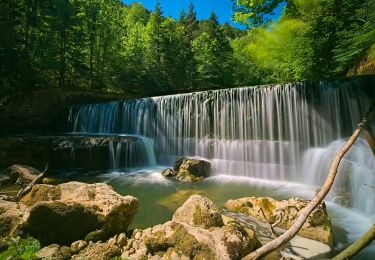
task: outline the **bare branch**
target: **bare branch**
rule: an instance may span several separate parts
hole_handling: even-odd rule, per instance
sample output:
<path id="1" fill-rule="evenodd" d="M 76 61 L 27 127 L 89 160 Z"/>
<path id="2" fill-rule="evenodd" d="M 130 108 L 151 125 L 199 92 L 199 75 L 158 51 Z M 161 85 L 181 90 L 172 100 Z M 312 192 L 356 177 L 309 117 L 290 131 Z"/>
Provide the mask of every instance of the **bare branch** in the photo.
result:
<path id="1" fill-rule="evenodd" d="M 35 184 L 42 182 L 44 176 L 48 169 L 48 163 L 47 163 L 43 172 L 36 177 L 32 182 L 28 184 L 29 185 L 19 191 L 17 195 L 17 198 L 20 199 L 30 191 Z"/>

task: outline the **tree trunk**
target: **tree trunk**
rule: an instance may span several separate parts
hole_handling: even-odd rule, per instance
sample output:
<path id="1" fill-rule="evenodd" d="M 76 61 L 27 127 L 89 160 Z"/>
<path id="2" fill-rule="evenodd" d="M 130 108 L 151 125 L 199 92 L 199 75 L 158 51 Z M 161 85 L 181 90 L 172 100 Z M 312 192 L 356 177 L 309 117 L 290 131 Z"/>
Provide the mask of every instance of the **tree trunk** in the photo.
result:
<path id="1" fill-rule="evenodd" d="M 365 126 L 371 113 L 375 107 L 375 102 L 373 102 L 368 111 L 366 115 L 357 127 L 352 135 L 341 149 L 337 153 L 333 162 L 330 168 L 328 175 L 324 184 L 319 192 L 304 209 L 301 210 L 300 213 L 294 223 L 287 231 L 277 238 L 269 242 L 253 252 L 242 258 L 246 260 L 253 259 L 258 259 L 265 256 L 271 252 L 279 248 L 284 244 L 291 240 L 300 230 L 310 214 L 321 202 L 329 192 L 334 182 L 335 177 L 337 173 L 337 170 L 342 159 L 346 153 L 351 147 L 360 135 L 361 131 Z"/>

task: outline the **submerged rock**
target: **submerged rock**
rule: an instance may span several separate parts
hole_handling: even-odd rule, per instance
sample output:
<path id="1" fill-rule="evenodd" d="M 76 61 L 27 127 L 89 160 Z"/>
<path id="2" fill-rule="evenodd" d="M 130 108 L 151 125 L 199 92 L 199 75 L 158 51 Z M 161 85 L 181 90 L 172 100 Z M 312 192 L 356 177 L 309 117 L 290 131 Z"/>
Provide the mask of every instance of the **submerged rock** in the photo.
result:
<path id="1" fill-rule="evenodd" d="M 18 185 L 22 186 L 26 186 L 30 183 L 42 173 L 42 172 L 37 169 L 34 168 L 26 165 L 22 165 L 16 164 L 7 168 L 7 172 L 11 179 L 13 183 L 15 183 Z"/>
<path id="2" fill-rule="evenodd" d="M 298 198 L 292 198 L 288 200 L 277 201 L 271 198 L 263 197 L 259 198 L 251 197 L 247 197 L 235 200 L 230 200 L 225 203 L 225 207 L 232 211 L 246 214 L 254 217 L 263 222 L 265 221 L 260 211 L 262 207 L 268 222 L 273 223 L 278 222 L 277 227 L 287 229 L 291 227 L 300 212 L 310 201 Z M 332 231 L 331 222 L 326 209 L 325 203 L 323 201 L 310 215 L 299 232 L 298 235 L 328 244 L 332 244 Z"/>
<path id="3" fill-rule="evenodd" d="M 169 178 L 174 178 L 177 180 L 184 182 L 197 182 L 210 175 L 211 167 L 211 163 L 207 161 L 201 159 L 185 158 L 179 158 L 175 163 L 173 169 L 167 169 L 163 171 L 162 176 Z"/>
<path id="4" fill-rule="evenodd" d="M 246 229 L 234 222 L 228 223 L 224 225 L 223 220 L 219 212 L 212 202 L 203 196 L 193 195 L 187 200 L 183 206 L 176 211 L 172 221 L 143 230 L 135 230 L 122 255 L 123 258 L 138 259 L 238 259 L 252 251 L 260 245 L 251 229 Z"/>
<path id="5" fill-rule="evenodd" d="M 159 201 L 158 200 L 158 204 L 170 210 L 170 211 L 174 211 L 182 205 L 190 196 L 195 195 L 205 195 L 205 192 L 202 190 L 190 189 L 192 190 L 180 190 L 165 198 Z"/>

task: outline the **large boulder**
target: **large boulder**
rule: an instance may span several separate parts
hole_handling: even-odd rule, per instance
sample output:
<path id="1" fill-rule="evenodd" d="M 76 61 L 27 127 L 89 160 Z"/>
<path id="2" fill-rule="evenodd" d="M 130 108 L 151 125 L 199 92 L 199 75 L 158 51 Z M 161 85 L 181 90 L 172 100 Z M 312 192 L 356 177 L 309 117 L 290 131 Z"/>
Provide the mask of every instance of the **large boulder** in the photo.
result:
<path id="1" fill-rule="evenodd" d="M 287 229 L 292 226 L 300 211 L 308 205 L 309 200 L 306 200 L 298 198 L 293 198 L 286 200 L 279 201 L 271 198 L 263 197 L 259 198 L 253 197 L 248 197 L 235 200 L 230 200 L 225 203 L 225 207 L 231 211 L 243 213 L 247 215 L 252 216 L 263 222 L 265 221 L 260 209 L 262 209 L 268 222 L 273 223 L 278 222 L 277 227 Z M 332 231 L 331 222 L 324 202 L 322 202 L 310 215 L 298 234 L 303 237 L 309 238 L 315 240 L 328 244 L 332 244 Z"/>
<path id="2" fill-rule="evenodd" d="M 0 235 L 15 235 L 20 230 L 29 234 L 40 241 L 44 245 L 55 243 L 62 245 L 69 245 L 74 241 L 81 239 L 92 240 L 94 241 L 106 239 L 111 236 L 126 231 L 138 209 L 138 200 L 131 196 L 122 196 L 116 193 L 111 187 L 106 184 L 88 184 L 76 182 L 71 182 L 55 186 L 42 184 L 33 186 L 32 190 L 21 199 L 20 203 L 0 201 Z"/>
<path id="3" fill-rule="evenodd" d="M 132 259 L 239 259 L 255 249 L 260 245 L 255 235 L 253 230 L 246 228 L 235 222 L 224 224 L 220 214 L 217 209 L 209 199 L 193 194 L 185 203 L 182 207 L 177 210 L 172 220 L 145 230 L 135 230 L 126 247 L 124 247 L 122 257 Z M 205 221 L 201 218 L 209 218 Z M 193 212 L 188 213 L 189 209 Z M 187 214 L 187 216 L 182 215 Z"/>
<path id="4" fill-rule="evenodd" d="M 211 167 L 211 163 L 208 161 L 200 159 L 186 158 L 179 158 L 175 163 L 173 169 L 167 169 L 162 172 L 162 176 L 169 178 L 174 178 L 177 180 L 184 182 L 197 182 L 210 175 Z"/>
<path id="5" fill-rule="evenodd" d="M 7 168 L 7 172 L 11 179 L 13 183 L 15 183 L 18 185 L 22 186 L 26 186 L 34 180 L 38 175 L 42 173 L 42 172 L 37 169 L 34 168 L 26 165 L 15 164 Z"/>

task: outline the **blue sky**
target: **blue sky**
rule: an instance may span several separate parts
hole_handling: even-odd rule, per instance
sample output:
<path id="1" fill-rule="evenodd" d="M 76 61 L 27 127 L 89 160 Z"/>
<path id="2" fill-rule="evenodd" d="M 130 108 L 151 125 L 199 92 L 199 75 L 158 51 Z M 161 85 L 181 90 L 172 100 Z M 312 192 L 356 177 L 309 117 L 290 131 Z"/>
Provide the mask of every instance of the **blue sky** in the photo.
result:
<path id="1" fill-rule="evenodd" d="M 241 28 L 240 24 L 236 24 L 231 21 L 232 11 L 232 1 L 228 0 L 160 0 L 162 7 L 164 15 L 173 17 L 174 18 L 178 18 L 181 9 L 185 9 L 187 12 L 190 1 L 194 4 L 198 19 L 204 19 L 208 18 L 212 10 L 217 14 L 221 23 L 228 22 L 237 27 Z M 143 4 L 146 8 L 150 10 L 154 10 L 157 0 L 123 0 L 123 2 L 129 4 L 135 2 L 139 2 Z M 278 17 L 280 16 L 283 6 L 279 6 L 276 11 L 275 16 Z"/>

